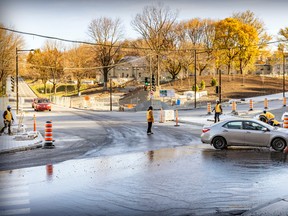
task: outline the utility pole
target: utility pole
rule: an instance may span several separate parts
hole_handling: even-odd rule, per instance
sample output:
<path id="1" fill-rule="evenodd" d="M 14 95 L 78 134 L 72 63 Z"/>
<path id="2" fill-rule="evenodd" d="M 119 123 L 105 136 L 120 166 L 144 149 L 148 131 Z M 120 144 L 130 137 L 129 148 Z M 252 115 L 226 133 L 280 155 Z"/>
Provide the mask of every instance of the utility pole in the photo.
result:
<path id="1" fill-rule="evenodd" d="M 222 80 L 221 76 L 222 72 L 223 71 L 219 70 L 219 81 L 218 94 L 220 104 L 221 102 L 221 98 L 222 94 L 221 96 L 222 91 L 221 93 L 222 89 L 222 82 L 221 78 Z"/>
<path id="2" fill-rule="evenodd" d="M 18 115 L 19 107 L 19 96 L 18 81 L 19 83 L 18 76 L 18 72 L 19 74 L 18 69 L 18 49 L 16 46 L 16 112 Z"/>
<path id="3" fill-rule="evenodd" d="M 112 111 L 112 78 L 110 78 L 110 111 Z"/>
<path id="4" fill-rule="evenodd" d="M 283 48 L 283 98 L 285 98 L 285 90 L 286 92 L 285 85 L 285 53 Z"/>
<path id="5" fill-rule="evenodd" d="M 194 49 L 194 108 L 198 107 L 197 106 L 197 101 L 196 97 L 197 91 L 196 87 L 197 85 L 197 72 L 196 74 L 197 70 L 196 64 L 197 62 L 197 56 L 196 49 Z"/>
<path id="6" fill-rule="evenodd" d="M 22 49 L 22 50 L 17 48 L 16 46 L 16 112 L 18 115 L 19 109 L 19 75 L 18 60 L 18 52 L 25 52 L 29 51 L 30 52 L 35 50 L 33 49 L 26 50 Z"/>

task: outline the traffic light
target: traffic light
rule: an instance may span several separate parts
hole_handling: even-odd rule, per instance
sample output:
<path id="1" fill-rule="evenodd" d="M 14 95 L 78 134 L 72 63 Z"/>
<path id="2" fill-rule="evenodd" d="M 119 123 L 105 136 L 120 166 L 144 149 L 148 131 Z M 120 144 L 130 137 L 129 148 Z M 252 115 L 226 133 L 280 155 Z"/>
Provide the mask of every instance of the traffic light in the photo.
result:
<path id="1" fill-rule="evenodd" d="M 149 84 L 148 77 L 145 77 L 145 86 L 148 86 Z"/>
<path id="2" fill-rule="evenodd" d="M 151 83 L 152 87 L 152 91 L 156 91 L 155 81 L 155 77 L 153 73 Z"/>
<path id="3" fill-rule="evenodd" d="M 217 95 L 220 91 L 221 86 L 220 88 L 220 86 L 216 86 L 216 87 L 215 91 Z"/>
<path id="4" fill-rule="evenodd" d="M 14 92 L 15 91 L 15 87 L 14 89 L 15 85 L 15 79 L 12 75 L 11 78 L 11 91 Z"/>

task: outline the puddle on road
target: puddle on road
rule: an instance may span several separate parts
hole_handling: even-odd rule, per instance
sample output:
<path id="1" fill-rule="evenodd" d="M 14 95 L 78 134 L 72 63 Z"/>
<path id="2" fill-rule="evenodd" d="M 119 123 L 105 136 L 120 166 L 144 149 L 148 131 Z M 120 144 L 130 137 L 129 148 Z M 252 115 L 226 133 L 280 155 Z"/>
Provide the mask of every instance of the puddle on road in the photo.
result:
<path id="1" fill-rule="evenodd" d="M 190 146 L 173 148 L 137 153 L 132 153 L 113 156 L 73 160 L 57 164 L 49 164 L 44 166 L 1 172 L 0 177 L 1 183 L 8 182 L 5 186 L 11 189 L 23 184 L 28 188 L 32 215 L 42 212 L 47 212 L 51 215 L 57 215 L 58 210 L 63 214 L 78 215 L 82 212 L 73 211 L 77 208 L 88 214 L 96 211 L 100 214 L 107 215 L 142 215 L 146 213 L 150 215 L 157 215 L 160 211 L 166 215 L 200 213 L 212 213 L 216 211 L 222 211 L 250 208 L 280 196 L 287 195 L 288 190 L 286 190 L 288 171 L 287 155 L 269 150 L 245 149 L 230 149 L 226 151 L 218 151 L 203 145 Z M 1 185 L 1 191 L 5 187 Z"/>

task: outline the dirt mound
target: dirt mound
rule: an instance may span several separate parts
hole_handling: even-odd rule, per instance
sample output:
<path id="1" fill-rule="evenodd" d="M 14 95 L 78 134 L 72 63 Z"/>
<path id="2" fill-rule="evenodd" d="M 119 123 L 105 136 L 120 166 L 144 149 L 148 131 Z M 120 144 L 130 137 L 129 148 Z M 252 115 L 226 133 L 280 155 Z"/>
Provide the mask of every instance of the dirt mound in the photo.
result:
<path id="1" fill-rule="evenodd" d="M 248 75 L 250 76 L 233 75 L 227 76 L 229 75 L 222 75 L 221 79 L 222 93 L 222 99 L 224 100 L 245 98 L 257 96 L 279 93 L 283 92 L 283 76 L 275 77 L 267 77 Z M 163 90 L 164 89 L 170 89 L 174 88 L 176 92 L 180 93 L 186 91 L 191 91 L 194 84 L 194 76 L 189 79 L 178 80 L 161 86 Z M 211 85 L 211 81 L 214 76 L 202 76 L 197 78 L 197 83 L 200 87 L 200 83 L 203 79 L 206 85 L 205 90 L 208 92 L 209 98 L 213 100 L 219 96 L 215 93 L 216 87 Z M 214 78 L 219 82 L 218 76 Z M 286 79 L 286 85 L 288 84 Z M 288 86 L 285 88 L 288 89 Z"/>

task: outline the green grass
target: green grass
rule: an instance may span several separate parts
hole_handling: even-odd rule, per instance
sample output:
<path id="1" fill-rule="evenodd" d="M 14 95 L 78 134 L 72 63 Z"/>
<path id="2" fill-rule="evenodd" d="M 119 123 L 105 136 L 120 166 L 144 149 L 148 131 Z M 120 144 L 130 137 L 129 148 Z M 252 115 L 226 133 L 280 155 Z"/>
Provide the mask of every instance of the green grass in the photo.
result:
<path id="1" fill-rule="evenodd" d="M 48 97 L 52 95 L 54 95 L 53 89 L 53 85 L 51 84 L 47 84 L 46 87 L 46 95 L 44 92 L 44 85 L 42 84 L 32 84 L 30 81 L 30 84 L 29 84 L 31 88 L 37 96 L 38 97 Z M 70 96 L 77 95 L 77 86 L 73 84 L 61 84 L 61 85 L 57 87 L 55 96 Z M 81 84 L 80 92 L 84 91 L 88 89 L 88 86 L 83 84 L 82 86 Z"/>

